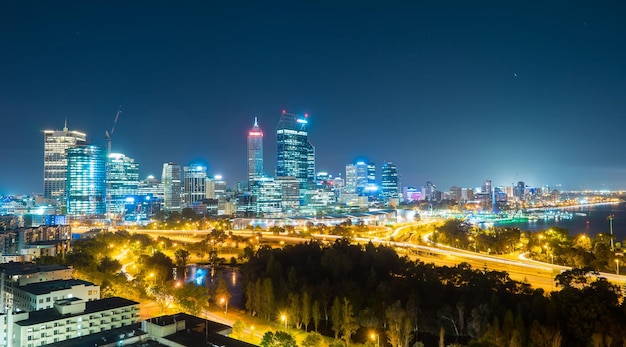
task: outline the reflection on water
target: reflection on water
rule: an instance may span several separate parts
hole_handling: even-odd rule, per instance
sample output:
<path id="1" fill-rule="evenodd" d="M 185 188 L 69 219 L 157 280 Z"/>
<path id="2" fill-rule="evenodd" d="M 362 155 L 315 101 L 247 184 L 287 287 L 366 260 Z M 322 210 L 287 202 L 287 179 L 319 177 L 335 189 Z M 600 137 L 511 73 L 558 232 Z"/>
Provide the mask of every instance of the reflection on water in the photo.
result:
<path id="1" fill-rule="evenodd" d="M 233 306 L 237 308 L 243 308 L 243 291 L 240 286 L 241 282 L 241 275 L 237 267 L 223 266 L 212 267 L 209 265 L 188 265 L 186 282 L 192 282 L 199 286 L 204 286 L 214 290 L 217 285 L 217 278 L 222 277 L 227 285 L 228 290 L 231 295 L 229 306 Z"/>
<path id="2" fill-rule="evenodd" d="M 523 230 L 537 231 L 546 230 L 552 227 L 566 228 L 571 236 L 581 234 L 585 234 L 594 237 L 599 233 L 610 233 L 610 225 L 609 216 L 613 216 L 613 232 L 617 240 L 622 240 L 626 235 L 626 208 L 624 204 L 621 204 L 590 206 L 568 209 L 573 215 L 571 219 L 549 219 L 547 220 L 541 219 L 533 221 L 506 223 L 496 223 L 495 226 L 508 227 L 517 227 Z"/>

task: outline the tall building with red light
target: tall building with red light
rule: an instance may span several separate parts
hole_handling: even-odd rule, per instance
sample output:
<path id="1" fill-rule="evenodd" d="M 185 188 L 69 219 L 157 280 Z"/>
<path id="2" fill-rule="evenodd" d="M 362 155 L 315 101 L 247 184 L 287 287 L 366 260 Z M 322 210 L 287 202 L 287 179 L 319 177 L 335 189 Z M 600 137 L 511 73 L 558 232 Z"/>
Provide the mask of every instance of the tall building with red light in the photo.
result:
<path id="1" fill-rule="evenodd" d="M 263 176 L 263 133 L 261 129 L 258 125 L 257 119 L 255 116 L 254 124 L 248 133 L 247 143 L 248 145 L 248 188 L 249 190 L 253 181 Z"/>

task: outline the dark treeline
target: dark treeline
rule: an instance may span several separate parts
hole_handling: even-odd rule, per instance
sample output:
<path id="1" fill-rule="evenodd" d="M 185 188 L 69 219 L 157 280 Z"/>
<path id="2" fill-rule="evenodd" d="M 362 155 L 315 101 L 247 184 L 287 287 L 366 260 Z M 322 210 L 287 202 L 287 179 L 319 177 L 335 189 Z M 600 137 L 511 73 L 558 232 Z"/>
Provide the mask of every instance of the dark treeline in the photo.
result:
<path id="1" fill-rule="evenodd" d="M 322 323 L 331 328 L 335 336 L 350 344 L 352 336 L 360 326 L 384 333 L 388 345 L 405 347 L 412 346 L 417 332 L 439 335 L 443 329 L 448 337 L 461 336 L 473 346 L 622 346 L 626 338 L 626 317 L 618 287 L 586 270 L 567 271 L 557 276 L 556 280 L 561 291 L 546 295 L 542 289 L 533 289 L 530 285 L 511 280 L 506 272 L 475 270 L 465 263 L 454 267 L 438 267 L 398 256 L 390 247 L 369 245 L 352 245 L 347 239 L 341 239 L 328 247 L 314 241 L 277 249 L 261 246 L 241 268 L 246 290 L 245 306 L 249 314 L 306 330 L 318 330 Z"/>

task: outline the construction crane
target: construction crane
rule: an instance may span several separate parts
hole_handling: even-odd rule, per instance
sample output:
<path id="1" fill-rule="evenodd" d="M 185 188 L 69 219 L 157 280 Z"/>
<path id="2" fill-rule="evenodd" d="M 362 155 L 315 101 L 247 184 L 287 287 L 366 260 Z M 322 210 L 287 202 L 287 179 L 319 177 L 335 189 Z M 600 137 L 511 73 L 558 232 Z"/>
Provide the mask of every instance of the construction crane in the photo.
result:
<path id="1" fill-rule="evenodd" d="M 118 122 L 119 116 L 121 113 L 121 105 L 118 109 L 117 113 L 116 113 L 112 128 L 111 129 L 110 131 L 106 131 L 105 129 L 105 140 L 107 140 L 108 144 L 108 154 L 112 153 L 111 152 L 111 137 L 113 134 L 115 130 L 116 123 Z"/>

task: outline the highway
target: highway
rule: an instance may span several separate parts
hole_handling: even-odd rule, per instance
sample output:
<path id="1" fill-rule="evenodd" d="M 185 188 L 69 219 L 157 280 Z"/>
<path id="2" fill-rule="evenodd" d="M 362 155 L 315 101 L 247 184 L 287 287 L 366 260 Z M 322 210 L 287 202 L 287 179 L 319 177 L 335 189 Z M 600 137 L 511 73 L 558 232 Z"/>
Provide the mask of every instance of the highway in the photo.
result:
<path id="1" fill-rule="evenodd" d="M 399 254 L 408 256 L 412 259 L 434 264 L 438 266 L 455 266 L 463 262 L 467 263 L 473 268 L 500 271 L 506 271 L 513 280 L 531 284 L 535 288 L 541 288 L 549 292 L 557 289 L 553 278 L 561 272 L 572 268 L 568 267 L 541 262 L 525 258 L 523 254 L 509 255 L 490 255 L 459 249 L 444 245 L 429 242 L 429 235 L 424 233 L 424 239 L 429 245 L 406 242 L 391 241 L 406 233 L 409 228 L 437 222 L 438 221 L 422 221 L 417 224 L 404 225 L 394 229 L 389 229 L 386 236 L 376 237 L 354 237 L 353 240 L 364 245 L 370 241 L 376 244 L 382 244 L 394 248 Z M 144 233 L 156 236 L 162 236 L 185 242 L 194 242 L 208 234 L 210 230 L 183 231 L 178 230 L 128 230 L 132 233 Z M 286 243 L 298 243 L 314 238 L 325 242 L 341 238 L 341 236 L 322 234 L 313 234 L 307 238 L 284 235 L 275 235 L 269 232 L 261 232 L 263 239 L 267 240 L 282 241 Z M 626 284 L 626 276 L 619 276 L 609 273 L 600 273 L 601 276 L 614 283 L 621 285 Z M 241 231 L 233 230 L 234 235 L 248 236 L 257 235 L 257 231 Z M 380 236 L 380 231 L 375 233 Z"/>

